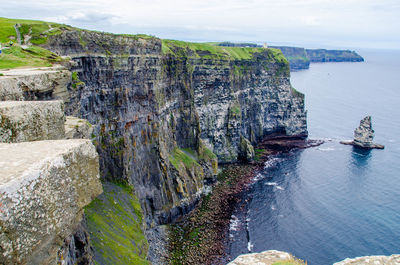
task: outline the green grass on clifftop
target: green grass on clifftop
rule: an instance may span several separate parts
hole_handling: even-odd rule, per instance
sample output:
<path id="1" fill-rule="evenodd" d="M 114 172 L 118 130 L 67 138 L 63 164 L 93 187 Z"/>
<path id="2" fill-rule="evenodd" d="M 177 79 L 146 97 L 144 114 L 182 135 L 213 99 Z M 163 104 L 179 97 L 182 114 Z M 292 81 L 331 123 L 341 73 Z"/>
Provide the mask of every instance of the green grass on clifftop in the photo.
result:
<path id="1" fill-rule="evenodd" d="M 9 69 L 21 67 L 45 67 L 52 66 L 53 63 L 60 62 L 62 59 L 53 53 L 36 45 L 38 45 L 46 43 L 48 36 L 59 34 L 62 29 L 72 28 L 71 27 L 59 24 L 40 21 L 16 19 L 0 18 L 0 42 L 2 45 L 2 54 L 0 54 L 0 69 Z M 29 45 L 28 48 L 23 48 L 18 44 L 16 31 L 14 27 L 17 23 L 21 37 L 22 45 Z"/>
<path id="2" fill-rule="evenodd" d="M 142 212 L 141 207 L 137 198 L 130 187 L 124 184 L 103 183 L 104 193 L 101 195 L 85 208 L 85 214 L 87 221 L 91 244 L 93 245 L 95 254 L 95 264 L 123 265 L 128 264 L 150 264 L 146 259 L 148 248 L 148 243 L 141 227 L 142 223 Z"/>
<path id="3" fill-rule="evenodd" d="M 62 61 L 61 57 L 43 48 L 36 46 L 31 46 L 25 49 L 17 45 L 11 47 L 3 50 L 2 54 L 0 54 L 0 69 L 9 69 L 21 67 L 46 67 L 50 66 L 54 63 Z"/>
<path id="4" fill-rule="evenodd" d="M 177 56 L 188 57 L 216 59 L 239 60 L 244 60 L 253 58 L 253 54 L 256 52 L 260 52 L 264 49 L 260 48 L 251 48 L 231 47 L 227 47 L 217 46 L 213 44 L 209 43 L 197 43 L 187 42 L 175 40 L 167 40 L 163 39 L 162 42 L 162 50 L 164 54 L 172 54 Z"/>

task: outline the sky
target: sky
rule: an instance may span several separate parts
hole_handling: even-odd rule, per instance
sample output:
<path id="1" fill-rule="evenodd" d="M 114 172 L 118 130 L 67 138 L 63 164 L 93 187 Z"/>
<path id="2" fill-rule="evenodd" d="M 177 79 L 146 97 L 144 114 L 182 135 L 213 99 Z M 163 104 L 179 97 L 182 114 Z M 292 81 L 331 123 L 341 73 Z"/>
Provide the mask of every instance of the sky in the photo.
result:
<path id="1" fill-rule="evenodd" d="M 266 43 L 270 45 L 288 45 L 312 48 L 363 48 L 400 49 L 400 0 L 250 0 L 246 1 L 234 0 L 170 0 L 60 0 L 0 0 L 0 17 L 34 19 L 62 23 L 82 28 L 117 33 L 126 33 L 133 34 L 140 33 L 152 35 L 162 38 L 192 41 L 224 41 Z"/>

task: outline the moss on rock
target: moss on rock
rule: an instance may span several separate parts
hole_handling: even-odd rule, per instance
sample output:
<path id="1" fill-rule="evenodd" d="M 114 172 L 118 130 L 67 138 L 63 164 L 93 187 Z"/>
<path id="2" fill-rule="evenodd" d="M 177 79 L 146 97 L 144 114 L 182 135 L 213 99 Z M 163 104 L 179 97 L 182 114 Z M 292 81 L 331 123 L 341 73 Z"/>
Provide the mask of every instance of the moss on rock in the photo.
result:
<path id="1" fill-rule="evenodd" d="M 148 243 L 146 238 L 142 229 L 142 210 L 139 201 L 133 192 L 132 188 L 125 184 L 115 183 L 103 183 L 104 193 L 85 208 L 85 213 L 88 225 L 90 236 L 90 240 L 95 252 L 95 264 L 110 264 L 114 265 L 123 264 L 151 264 L 146 260 L 148 248 Z"/>

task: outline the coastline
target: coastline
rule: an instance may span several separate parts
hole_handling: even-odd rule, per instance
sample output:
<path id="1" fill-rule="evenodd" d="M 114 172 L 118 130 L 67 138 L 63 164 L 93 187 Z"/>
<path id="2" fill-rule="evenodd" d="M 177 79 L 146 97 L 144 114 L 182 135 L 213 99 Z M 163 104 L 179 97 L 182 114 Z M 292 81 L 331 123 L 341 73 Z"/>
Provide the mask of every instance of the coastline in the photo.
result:
<path id="1" fill-rule="evenodd" d="M 250 184 L 254 182 L 254 178 L 264 167 L 265 162 L 273 156 L 283 152 L 288 152 L 295 149 L 302 149 L 321 145 L 324 141 L 316 140 L 307 140 L 304 136 L 290 137 L 279 135 L 272 135 L 266 138 L 255 147 L 256 151 L 256 156 L 254 161 L 247 163 L 236 163 L 223 165 L 221 171 L 218 175 L 218 179 L 211 192 L 203 197 L 193 211 L 169 226 L 168 239 L 169 261 L 173 264 L 224 264 L 230 261 L 227 251 L 227 245 L 228 241 L 230 220 L 235 208 L 240 201 Z"/>

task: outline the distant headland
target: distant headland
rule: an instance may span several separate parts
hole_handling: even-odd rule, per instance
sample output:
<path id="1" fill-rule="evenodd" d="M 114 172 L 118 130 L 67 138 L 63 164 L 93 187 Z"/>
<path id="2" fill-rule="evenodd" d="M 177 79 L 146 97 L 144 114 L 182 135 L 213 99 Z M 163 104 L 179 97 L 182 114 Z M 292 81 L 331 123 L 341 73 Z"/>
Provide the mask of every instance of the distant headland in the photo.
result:
<path id="1" fill-rule="evenodd" d="M 281 50 L 284 55 L 288 60 L 290 64 L 291 71 L 296 70 L 308 69 L 310 64 L 314 62 L 360 62 L 364 61 L 364 58 L 354 51 L 348 50 L 338 50 L 316 49 L 308 49 L 300 47 L 280 46 L 267 46 L 270 48 L 275 48 Z M 218 44 L 219 46 L 232 47 L 261 47 L 263 46 L 251 43 L 239 43 L 223 42 Z"/>

